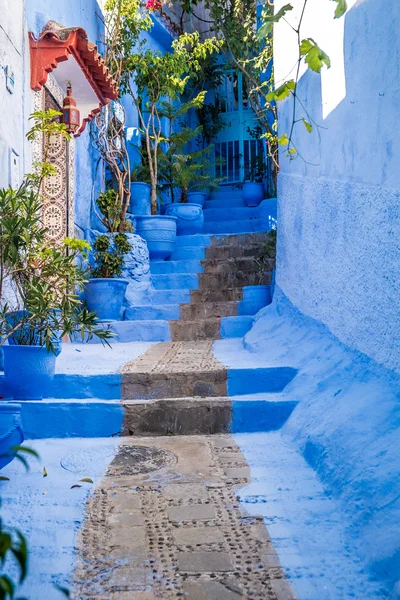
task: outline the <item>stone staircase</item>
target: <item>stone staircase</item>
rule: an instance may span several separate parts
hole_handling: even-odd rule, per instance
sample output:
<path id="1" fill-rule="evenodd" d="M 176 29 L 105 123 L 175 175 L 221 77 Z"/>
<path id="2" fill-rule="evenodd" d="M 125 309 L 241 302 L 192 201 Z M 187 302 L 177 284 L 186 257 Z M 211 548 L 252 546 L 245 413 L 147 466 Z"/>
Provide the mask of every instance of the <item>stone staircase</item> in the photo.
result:
<path id="1" fill-rule="evenodd" d="M 151 277 L 152 289 L 142 293 L 138 303 L 126 309 L 123 321 L 110 325 L 117 336 L 116 341 L 189 341 L 241 337 L 250 329 L 254 316 L 246 313 L 246 308 L 242 301 L 242 287 L 260 283 L 269 284 L 274 261 L 270 260 L 270 269 L 261 282 L 255 259 L 259 256 L 268 235 L 258 217 L 258 208 L 245 207 L 239 191 L 222 192 L 214 193 L 204 208 L 205 221 L 203 234 L 177 237 L 176 248 L 169 261 L 151 261 Z"/>

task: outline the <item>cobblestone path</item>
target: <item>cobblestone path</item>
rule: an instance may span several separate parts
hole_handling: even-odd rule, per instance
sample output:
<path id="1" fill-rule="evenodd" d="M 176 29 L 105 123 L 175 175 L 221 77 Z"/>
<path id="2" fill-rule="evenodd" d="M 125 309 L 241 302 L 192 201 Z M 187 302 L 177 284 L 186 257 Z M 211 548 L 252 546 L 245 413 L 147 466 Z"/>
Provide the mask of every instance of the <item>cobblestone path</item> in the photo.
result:
<path id="1" fill-rule="evenodd" d="M 88 503 L 86 520 L 80 535 L 74 597 L 80 600 L 179 600 L 293 600 L 294 596 L 281 568 L 262 518 L 247 516 L 239 505 L 236 495 L 239 487 L 249 482 L 250 472 L 244 457 L 230 435 L 145 438 L 122 438 L 119 450 L 101 483 Z"/>

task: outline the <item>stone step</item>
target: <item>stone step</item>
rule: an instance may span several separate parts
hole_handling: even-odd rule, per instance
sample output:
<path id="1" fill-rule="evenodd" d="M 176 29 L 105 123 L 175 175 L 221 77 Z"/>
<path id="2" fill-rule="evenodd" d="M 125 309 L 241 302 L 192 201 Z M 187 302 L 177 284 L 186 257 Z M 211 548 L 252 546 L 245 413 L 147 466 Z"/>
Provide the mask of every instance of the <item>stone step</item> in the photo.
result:
<path id="1" fill-rule="evenodd" d="M 124 317 L 124 320 L 175 320 L 180 318 L 180 304 L 149 305 L 133 305 L 126 309 Z"/>
<path id="2" fill-rule="evenodd" d="M 234 288 L 225 287 L 217 289 L 195 290 L 190 290 L 190 304 L 202 304 L 210 302 L 216 302 L 237 301 L 242 300 L 242 288 L 238 287 Z"/>
<path id="3" fill-rule="evenodd" d="M 170 321 L 170 329 L 172 341 L 181 341 L 212 340 L 243 337 L 251 328 L 254 320 L 252 316 L 228 316 L 223 318 L 214 317 L 210 317 L 203 319 L 198 319 L 191 321 Z"/>
<path id="4" fill-rule="evenodd" d="M 256 261 L 256 257 L 221 258 L 208 259 L 201 261 L 202 267 L 203 274 L 225 274 L 241 272 L 259 272 L 259 266 Z M 274 259 L 269 259 L 267 265 L 271 272 L 275 265 Z"/>
<path id="5" fill-rule="evenodd" d="M 178 260 L 158 261 L 150 261 L 150 270 L 152 274 L 186 273 L 198 273 L 203 271 L 202 265 L 200 260 L 189 260 L 182 259 Z M 186 256 L 187 259 L 187 253 Z"/>
<path id="6" fill-rule="evenodd" d="M 275 431 L 283 426 L 296 406 L 298 402 L 281 394 L 256 394 L 248 396 L 196 397 L 157 399 L 152 400 L 86 399 L 64 398 L 46 398 L 41 401 L 25 401 L 21 403 L 21 414 L 24 426 L 24 432 L 27 439 L 67 438 L 102 438 L 120 435 L 135 435 L 140 436 L 157 435 L 203 435 L 229 432 L 238 433 Z"/>
<path id="7" fill-rule="evenodd" d="M 259 284 L 268 285 L 271 281 L 271 273 L 265 273 L 260 280 L 260 275 L 258 272 L 244 271 L 238 271 L 236 272 L 224 274 L 224 273 L 215 274 L 205 273 L 200 273 L 198 276 L 198 284 L 197 288 L 191 288 L 194 289 L 199 289 L 200 291 L 209 290 L 218 290 L 225 287 L 231 288 L 235 288 L 252 285 L 261 285 Z"/>
<path id="8" fill-rule="evenodd" d="M 244 232 L 248 233 L 251 232 L 259 232 L 263 230 L 261 222 L 257 217 L 252 219 L 248 219 L 241 221 L 209 221 L 204 223 L 203 230 L 204 234 L 238 234 Z"/>
<path id="9" fill-rule="evenodd" d="M 121 370 L 122 384 L 122 398 L 129 400 L 146 400 L 172 398 L 203 397 L 201 398 L 261 393 L 281 393 L 297 374 L 297 370 L 289 367 L 227 368 L 213 356 L 213 344 L 211 340 L 194 342 L 177 342 L 156 344 L 146 351 L 142 356 L 127 364 Z"/>
<path id="10" fill-rule="evenodd" d="M 157 274 L 151 275 L 151 281 L 153 286 L 155 290 L 187 289 L 198 289 L 198 275 L 195 273 L 169 273 L 165 274 Z"/>
<path id="11" fill-rule="evenodd" d="M 172 341 L 186 341 L 209 340 L 216 340 L 221 339 L 220 334 L 221 322 L 221 318 L 210 318 L 208 319 L 200 319 L 192 321 L 170 321 L 170 329 Z"/>
<path id="12" fill-rule="evenodd" d="M 225 397 L 195 397 L 156 399 L 148 401 L 132 400 L 123 400 L 124 420 L 123 424 L 124 434 L 138 436 L 155 435 L 159 436 L 178 435 L 199 435 L 225 433 L 265 432 L 278 430 L 283 426 L 290 416 L 298 402 L 277 394 L 265 395 L 257 394 L 252 397 L 245 396 Z"/>
<path id="13" fill-rule="evenodd" d="M 148 350 L 140 357 L 124 366 L 121 371 L 122 381 L 122 398 L 131 400 L 136 399 L 142 400 L 170 398 L 226 396 L 227 374 L 226 368 L 213 356 L 213 346 L 211 341 L 161 343 L 154 346 Z"/>
<path id="14" fill-rule="evenodd" d="M 182 304 L 180 307 L 180 321 L 191 321 L 199 319 L 220 318 L 230 316 L 237 316 L 238 312 L 238 303 L 235 301 L 228 301 L 224 302 L 208 302 L 201 304 Z"/>
<path id="15" fill-rule="evenodd" d="M 206 260 L 226 260 L 238 258 L 257 258 L 262 254 L 265 242 L 256 242 L 248 245 L 232 245 L 210 246 L 205 249 L 205 254 Z"/>
<path id="16" fill-rule="evenodd" d="M 237 208 L 246 206 L 243 200 L 241 195 L 229 196 L 228 194 L 227 196 L 216 198 L 212 198 L 206 201 L 204 205 L 205 210 L 217 208 L 225 208 L 227 211 L 231 208 Z"/>
<path id="17" fill-rule="evenodd" d="M 235 246 L 242 245 L 247 246 L 255 243 L 264 242 L 268 239 L 270 232 L 268 231 L 254 231 L 256 232 L 236 233 L 232 233 L 215 235 L 211 236 L 209 245 L 214 246 L 224 246 L 228 245 Z"/>
<path id="18" fill-rule="evenodd" d="M 214 222 L 221 222 L 226 223 L 232 221 L 238 221 L 242 223 L 248 220 L 257 218 L 259 213 L 258 207 L 237 207 L 226 206 L 219 208 L 206 208 L 204 211 L 204 219 L 205 223 Z"/>

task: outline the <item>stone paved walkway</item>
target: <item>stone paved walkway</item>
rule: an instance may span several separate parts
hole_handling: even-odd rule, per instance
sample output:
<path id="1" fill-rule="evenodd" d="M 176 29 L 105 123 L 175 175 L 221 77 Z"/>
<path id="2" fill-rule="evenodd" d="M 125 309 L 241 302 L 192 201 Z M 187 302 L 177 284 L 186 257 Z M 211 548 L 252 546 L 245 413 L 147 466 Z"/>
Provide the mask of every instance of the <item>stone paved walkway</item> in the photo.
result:
<path id="1" fill-rule="evenodd" d="M 158 599 L 217 600 L 292 600 L 294 596 L 281 568 L 262 518 L 243 514 L 236 499 L 239 488 L 249 482 L 250 471 L 242 454 L 231 436 L 183 436 L 171 438 L 122 438 L 120 448 L 107 473 L 88 504 L 86 521 L 80 535 L 78 566 L 75 575 L 76 584 L 73 598 L 81 600 L 154 600 Z"/>

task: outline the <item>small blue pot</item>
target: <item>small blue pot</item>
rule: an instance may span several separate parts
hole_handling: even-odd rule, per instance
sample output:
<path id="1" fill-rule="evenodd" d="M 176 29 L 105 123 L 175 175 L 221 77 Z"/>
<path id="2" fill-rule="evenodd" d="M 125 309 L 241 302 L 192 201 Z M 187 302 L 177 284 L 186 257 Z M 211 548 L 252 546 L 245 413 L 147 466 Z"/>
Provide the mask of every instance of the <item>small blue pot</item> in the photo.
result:
<path id="1" fill-rule="evenodd" d="M 244 202 L 248 206 L 258 206 L 264 198 L 264 186 L 262 183 L 250 182 L 246 182 L 243 186 L 242 193 Z"/>
<path id="2" fill-rule="evenodd" d="M 11 448 L 21 445 L 24 439 L 21 416 L 21 405 L 13 402 L 0 401 L 0 469 L 1 469 L 15 458 L 15 453 L 11 452 Z"/>
<path id="3" fill-rule="evenodd" d="M 245 286 L 242 288 L 243 294 L 243 304 L 246 309 L 246 314 L 253 315 L 266 306 L 271 303 L 271 285 L 258 285 L 256 286 Z"/>
<path id="4" fill-rule="evenodd" d="M 203 207 L 206 200 L 207 200 L 208 194 L 209 193 L 201 192 L 188 192 L 187 195 L 188 198 L 188 202 L 194 204 L 192 203 L 197 204 Z"/>
<path id="5" fill-rule="evenodd" d="M 185 203 L 175 203 L 168 206 L 166 214 L 175 216 L 177 219 L 177 231 L 178 235 L 192 235 L 202 232 L 204 221 L 203 209 L 199 204 Z"/>
<path id="6" fill-rule="evenodd" d="M 128 212 L 134 215 L 151 215 L 151 186 L 148 184 L 140 182 L 133 182 L 130 189 L 131 193 L 129 208 Z"/>
<path id="7" fill-rule="evenodd" d="M 128 282 L 126 279 L 118 278 L 95 278 L 88 281 L 85 285 L 85 300 L 88 310 L 92 312 L 96 312 L 100 321 L 117 321 L 122 319 L 122 307 Z"/>
<path id="8" fill-rule="evenodd" d="M 175 216 L 170 216 L 169 213 L 165 215 L 153 215 L 146 217 L 140 216 L 136 218 L 136 233 L 146 241 L 149 251 L 150 259 L 161 260 L 167 259 L 174 252 L 177 229 L 177 220 Z"/>
<path id="9" fill-rule="evenodd" d="M 47 351 L 45 347 L 37 346 L 13 345 L 4 345 L 4 371 L 7 388 L 14 399 L 19 400 L 41 400 L 49 385 L 54 377 L 55 371 L 56 357 L 54 353 Z"/>
<path id="10" fill-rule="evenodd" d="M 8 337 L 8 345 L 25 345 L 26 341 L 29 337 L 30 326 L 27 324 L 22 326 L 13 334 Z M 25 318 L 28 313 L 26 310 L 19 310 L 7 314 L 6 319 L 12 329 L 17 323 Z M 56 357 L 62 352 L 62 330 L 55 332 L 52 337 L 52 340 L 55 350 Z M 33 332 L 31 342 L 37 345 L 40 345 L 39 333 Z M 54 313 L 58 313 L 61 311 L 55 310 Z"/>

